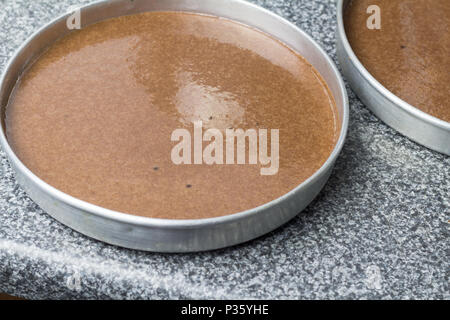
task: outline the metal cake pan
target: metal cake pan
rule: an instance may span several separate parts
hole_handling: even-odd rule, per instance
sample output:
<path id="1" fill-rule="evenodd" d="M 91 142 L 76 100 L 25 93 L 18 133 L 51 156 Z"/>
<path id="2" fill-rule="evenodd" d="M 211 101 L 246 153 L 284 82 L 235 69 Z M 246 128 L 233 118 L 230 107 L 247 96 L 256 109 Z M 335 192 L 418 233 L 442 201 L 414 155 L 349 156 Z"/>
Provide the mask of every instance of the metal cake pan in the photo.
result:
<path id="1" fill-rule="evenodd" d="M 16 179 L 34 201 L 55 219 L 81 233 L 98 240 L 123 247 L 156 252 L 190 252 L 210 250 L 235 245 L 255 238 L 273 230 L 290 220 L 305 208 L 317 195 L 323 187 L 331 174 L 334 164 L 343 146 L 347 131 L 349 110 L 346 90 L 342 79 L 335 65 L 323 50 L 305 33 L 294 25 L 269 11 L 241 0 L 158 0 L 154 1 L 140 0 L 116 0 L 112 1 L 101 1 L 81 7 L 81 18 L 84 26 L 109 18 L 149 11 L 180 11 L 202 13 L 232 19 L 263 31 L 282 41 L 305 57 L 321 74 L 327 83 L 336 101 L 341 129 L 337 143 L 330 156 L 321 168 L 310 178 L 282 197 L 256 208 L 231 215 L 216 218 L 192 220 L 171 220 L 140 217 L 113 211 L 79 200 L 52 187 L 33 174 L 18 158 L 9 145 L 5 135 L 5 109 L 12 91 L 17 81 L 28 65 L 56 40 L 70 32 L 65 25 L 70 13 L 61 16 L 39 30 L 26 41 L 12 58 L 3 73 L 0 84 L 0 103 L 2 119 L 2 129 L 0 135 L 0 142 L 16 174 Z"/>
<path id="2" fill-rule="evenodd" d="M 344 75 L 354 91 L 365 105 L 380 119 L 388 125 L 410 139 L 426 147 L 444 154 L 450 155 L 450 123 L 437 118 L 430 115 L 409 104 L 392 93 L 379 82 L 370 74 L 359 60 L 353 51 L 346 35 L 344 21 L 344 11 L 350 0 L 338 0 L 337 7 L 337 55 Z"/>

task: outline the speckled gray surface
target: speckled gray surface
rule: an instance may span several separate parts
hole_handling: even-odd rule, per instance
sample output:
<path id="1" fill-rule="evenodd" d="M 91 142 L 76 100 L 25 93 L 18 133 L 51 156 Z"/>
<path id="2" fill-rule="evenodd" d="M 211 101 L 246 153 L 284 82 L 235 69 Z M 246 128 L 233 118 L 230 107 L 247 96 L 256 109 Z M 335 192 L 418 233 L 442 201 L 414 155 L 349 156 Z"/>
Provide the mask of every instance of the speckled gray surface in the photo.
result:
<path id="1" fill-rule="evenodd" d="M 376 119 L 349 90 L 351 105 L 351 119 L 348 139 L 333 175 L 322 193 L 308 208 L 289 224 L 264 237 L 240 246 L 213 252 L 180 255 L 147 253 L 123 249 L 88 239 L 52 219 L 31 201 L 17 184 L 3 151 L 0 155 L 0 291 L 29 298 L 262 298 L 337 298 L 342 299 L 399 298 L 450 299 L 449 272 L 450 158 L 428 150 L 399 135 Z M 0 68 L 4 67 L 11 54 L 35 29 L 66 10 L 71 4 L 88 2 L 52 0 L 40 1 L 16 0 L 0 0 Z M 334 57 L 335 3 L 331 0 L 260 0 L 255 2 L 290 20 L 309 33 Z"/>

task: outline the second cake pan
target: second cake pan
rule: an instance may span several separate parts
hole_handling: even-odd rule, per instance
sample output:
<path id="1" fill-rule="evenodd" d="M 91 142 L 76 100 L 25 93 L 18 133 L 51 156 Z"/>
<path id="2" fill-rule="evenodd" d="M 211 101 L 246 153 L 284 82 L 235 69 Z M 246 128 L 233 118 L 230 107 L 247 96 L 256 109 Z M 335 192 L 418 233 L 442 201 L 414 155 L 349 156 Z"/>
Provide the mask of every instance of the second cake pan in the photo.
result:
<path id="1" fill-rule="evenodd" d="M 386 88 L 369 73 L 359 60 L 353 51 L 346 35 L 344 17 L 344 11 L 350 0 L 338 0 L 337 7 L 337 55 L 344 75 L 349 82 L 352 88 L 364 104 L 380 119 L 388 125 L 412 140 L 426 147 L 444 154 L 450 155 L 450 123 L 432 116 L 418 109 L 396 96 Z"/>

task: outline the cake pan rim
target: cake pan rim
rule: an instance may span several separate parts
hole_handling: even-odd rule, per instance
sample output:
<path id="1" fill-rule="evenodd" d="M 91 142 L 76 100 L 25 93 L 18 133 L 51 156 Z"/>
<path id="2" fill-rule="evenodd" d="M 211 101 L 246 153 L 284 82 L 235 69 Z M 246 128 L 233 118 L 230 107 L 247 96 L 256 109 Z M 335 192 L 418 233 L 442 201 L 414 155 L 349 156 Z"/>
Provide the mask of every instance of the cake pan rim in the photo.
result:
<path id="1" fill-rule="evenodd" d="M 167 219 L 138 216 L 105 208 L 82 200 L 68 194 L 52 186 L 41 179 L 25 166 L 12 149 L 6 137 L 4 123 L 1 121 L 0 143 L 4 151 L 13 165 L 14 169 L 19 171 L 28 179 L 34 182 L 41 191 L 61 202 L 71 207 L 102 218 L 132 225 L 137 225 L 145 227 L 151 227 L 177 229 L 194 228 L 210 226 L 237 221 L 248 216 L 256 215 L 261 211 L 275 206 L 299 192 L 306 186 L 315 182 L 333 166 L 343 147 L 347 136 L 349 121 L 349 106 L 348 97 L 344 82 L 334 62 L 320 45 L 305 32 L 294 24 L 280 16 L 264 8 L 242 0 L 231 0 L 230 2 L 242 3 L 263 11 L 267 14 L 294 28 L 296 32 L 300 34 L 318 50 L 330 66 L 342 96 L 343 112 L 339 114 L 341 126 L 338 139 L 332 151 L 323 165 L 314 174 L 291 190 L 280 197 L 252 209 L 218 217 L 199 219 Z M 3 88 L 8 73 L 12 65 L 25 48 L 42 32 L 69 16 L 68 12 L 57 17 L 34 32 L 15 52 L 6 65 L 0 77 L 0 88 Z M 83 9 L 104 5 L 111 1 L 101 0 L 79 7 Z M 269 33 L 269 35 L 277 39 L 277 37 Z M 258 28 L 248 25 L 253 28 Z"/>

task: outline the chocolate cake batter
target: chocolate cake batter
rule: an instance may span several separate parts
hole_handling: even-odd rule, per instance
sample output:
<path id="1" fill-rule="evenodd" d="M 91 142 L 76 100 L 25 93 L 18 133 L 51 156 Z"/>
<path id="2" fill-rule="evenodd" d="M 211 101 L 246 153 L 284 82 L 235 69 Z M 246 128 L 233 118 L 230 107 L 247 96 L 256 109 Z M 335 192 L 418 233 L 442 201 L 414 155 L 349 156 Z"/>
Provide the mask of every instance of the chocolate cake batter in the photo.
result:
<path id="1" fill-rule="evenodd" d="M 388 89 L 403 100 L 429 114 L 450 123 L 450 0 L 358 0 L 350 2 L 345 12 L 345 22 L 346 32 L 350 43 L 356 55 L 369 72 Z M 370 5 L 378 5 L 381 10 L 381 30 L 371 30 L 367 28 L 366 22 L 370 15 L 365 12 Z"/>
<path id="2" fill-rule="evenodd" d="M 160 12 L 121 17 L 105 21 L 75 32 L 57 42 L 29 68 L 18 83 L 6 113 L 7 137 L 17 155 L 29 169 L 49 184 L 72 196 L 106 208 L 141 216 L 174 219 L 206 218 L 231 214 L 258 206 L 280 197 L 308 178 L 322 166 L 335 146 L 339 130 L 335 103 L 324 81 L 315 69 L 299 55 L 281 43 L 258 31 L 225 19 L 186 13 Z M 176 143 L 170 141 L 174 129 L 185 128 L 192 132 L 194 120 L 202 120 L 205 128 L 280 129 L 280 166 L 278 174 L 266 177 L 260 174 L 261 165 L 174 165 L 171 160 L 171 151 Z"/>

